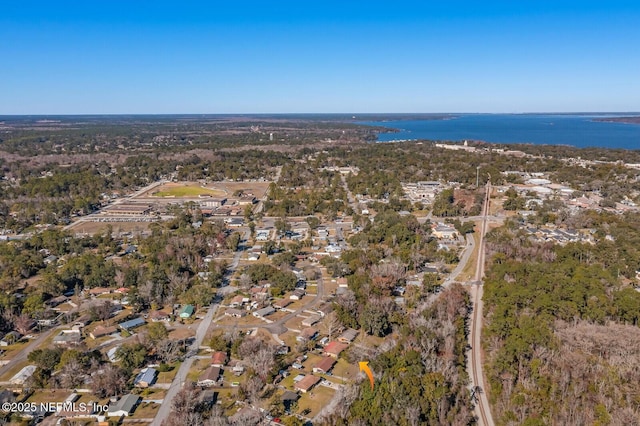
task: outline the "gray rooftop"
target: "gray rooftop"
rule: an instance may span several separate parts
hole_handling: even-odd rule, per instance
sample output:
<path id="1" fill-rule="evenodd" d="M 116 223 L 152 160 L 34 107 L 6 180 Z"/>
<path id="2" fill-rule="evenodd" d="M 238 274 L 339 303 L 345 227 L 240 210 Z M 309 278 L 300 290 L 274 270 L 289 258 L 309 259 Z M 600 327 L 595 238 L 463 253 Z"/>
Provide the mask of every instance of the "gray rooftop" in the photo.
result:
<path id="1" fill-rule="evenodd" d="M 113 403 L 109 406 L 108 412 L 111 413 L 119 411 L 123 411 L 129 413 L 131 413 L 136 405 L 140 399 L 140 396 L 129 394 L 124 396 L 119 400 L 117 402 Z"/>

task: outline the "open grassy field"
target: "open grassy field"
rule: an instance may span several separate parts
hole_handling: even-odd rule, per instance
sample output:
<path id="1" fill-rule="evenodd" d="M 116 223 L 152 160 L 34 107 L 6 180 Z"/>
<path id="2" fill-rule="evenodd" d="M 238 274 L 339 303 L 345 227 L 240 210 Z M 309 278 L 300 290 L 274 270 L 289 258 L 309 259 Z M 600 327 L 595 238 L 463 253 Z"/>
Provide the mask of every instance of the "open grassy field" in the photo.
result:
<path id="1" fill-rule="evenodd" d="M 134 419 L 149 419 L 154 418 L 160 406 L 161 405 L 151 402 L 141 402 L 139 406 L 136 409 L 132 417 Z"/>
<path id="2" fill-rule="evenodd" d="M 298 402 L 298 412 L 302 412 L 306 409 L 310 410 L 308 416 L 312 418 L 318 414 L 322 408 L 324 408 L 331 400 L 335 392 L 333 389 L 318 385 L 316 385 L 310 392 L 303 394 L 301 398 Z"/>
<path id="3" fill-rule="evenodd" d="M 81 220 L 74 223 L 68 230 L 72 233 L 93 235 L 99 233 L 104 233 L 107 229 L 110 225 L 113 233 L 117 237 L 124 233 L 140 234 L 149 232 L 149 226 L 150 222 L 94 222 Z"/>
<path id="4" fill-rule="evenodd" d="M 158 190 L 153 192 L 150 195 L 158 197 L 174 197 L 178 198 L 183 197 L 197 197 L 201 195 L 209 195 L 213 197 L 221 197 L 226 195 L 224 191 L 216 189 L 205 188 L 199 185 L 189 184 L 170 183 L 161 186 Z"/>
<path id="5" fill-rule="evenodd" d="M 156 381 L 156 383 L 160 384 L 164 384 L 171 383 L 177 373 L 180 366 L 181 362 L 177 362 L 173 364 L 172 363 L 172 368 L 170 371 L 164 372 L 159 372 L 158 377 Z"/>
<path id="6" fill-rule="evenodd" d="M 343 359 L 339 359 L 337 363 L 332 370 L 332 374 L 336 376 L 342 377 L 348 380 L 355 380 L 359 372 L 359 367 L 356 362 L 356 364 L 352 364 Z"/>

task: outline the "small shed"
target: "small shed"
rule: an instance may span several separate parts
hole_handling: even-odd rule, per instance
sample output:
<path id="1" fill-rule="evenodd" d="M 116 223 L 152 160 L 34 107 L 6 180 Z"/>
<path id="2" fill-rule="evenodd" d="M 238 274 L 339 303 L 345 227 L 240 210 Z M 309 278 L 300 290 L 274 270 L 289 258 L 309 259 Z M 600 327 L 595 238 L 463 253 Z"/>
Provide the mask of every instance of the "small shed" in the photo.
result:
<path id="1" fill-rule="evenodd" d="M 184 319 L 190 318 L 194 313 L 195 309 L 193 305 L 188 304 L 183 307 L 180 312 L 179 316 Z"/>

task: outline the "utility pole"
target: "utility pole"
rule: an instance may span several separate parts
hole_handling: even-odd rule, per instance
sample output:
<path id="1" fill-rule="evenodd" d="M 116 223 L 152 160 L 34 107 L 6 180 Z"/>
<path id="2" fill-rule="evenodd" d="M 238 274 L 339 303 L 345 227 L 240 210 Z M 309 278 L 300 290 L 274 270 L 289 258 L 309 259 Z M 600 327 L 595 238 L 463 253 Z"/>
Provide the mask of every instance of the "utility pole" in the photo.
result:
<path id="1" fill-rule="evenodd" d="M 480 187 L 479 186 L 479 174 L 480 166 L 477 166 L 477 170 L 476 183 L 476 188 Z"/>

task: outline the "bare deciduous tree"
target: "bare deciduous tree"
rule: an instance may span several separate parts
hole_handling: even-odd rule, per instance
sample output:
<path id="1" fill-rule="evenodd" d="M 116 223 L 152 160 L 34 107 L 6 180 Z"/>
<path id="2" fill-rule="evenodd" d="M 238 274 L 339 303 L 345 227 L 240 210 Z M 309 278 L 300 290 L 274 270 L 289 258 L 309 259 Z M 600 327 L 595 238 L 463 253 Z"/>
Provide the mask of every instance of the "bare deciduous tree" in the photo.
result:
<path id="1" fill-rule="evenodd" d="M 107 300 L 102 303 L 93 305 L 90 310 L 91 314 L 101 321 L 106 321 L 110 318 L 113 306 L 111 302 Z"/>
<path id="2" fill-rule="evenodd" d="M 16 330 L 23 335 L 27 334 L 35 322 L 25 312 L 13 318 L 13 325 Z"/>
<path id="3" fill-rule="evenodd" d="M 259 395 L 264 387 L 265 383 L 260 377 L 256 376 L 251 376 L 246 382 L 242 384 L 240 390 L 245 397 L 251 404 L 255 404 L 259 399 Z"/>
<path id="4" fill-rule="evenodd" d="M 120 367 L 110 364 L 108 364 L 92 373 L 92 381 L 91 388 L 93 393 L 97 396 L 101 398 L 123 394 L 126 390 L 127 377 L 124 371 Z"/>
<path id="5" fill-rule="evenodd" d="M 182 346 L 178 341 L 167 339 L 162 339 L 156 346 L 156 354 L 161 362 L 168 364 L 172 363 L 178 360 L 180 356 L 180 350 Z"/>
<path id="6" fill-rule="evenodd" d="M 335 311 L 333 311 L 326 315 L 323 321 L 322 326 L 323 331 L 328 335 L 330 341 L 333 339 L 333 334 L 340 328 L 341 324 L 339 320 Z"/>

